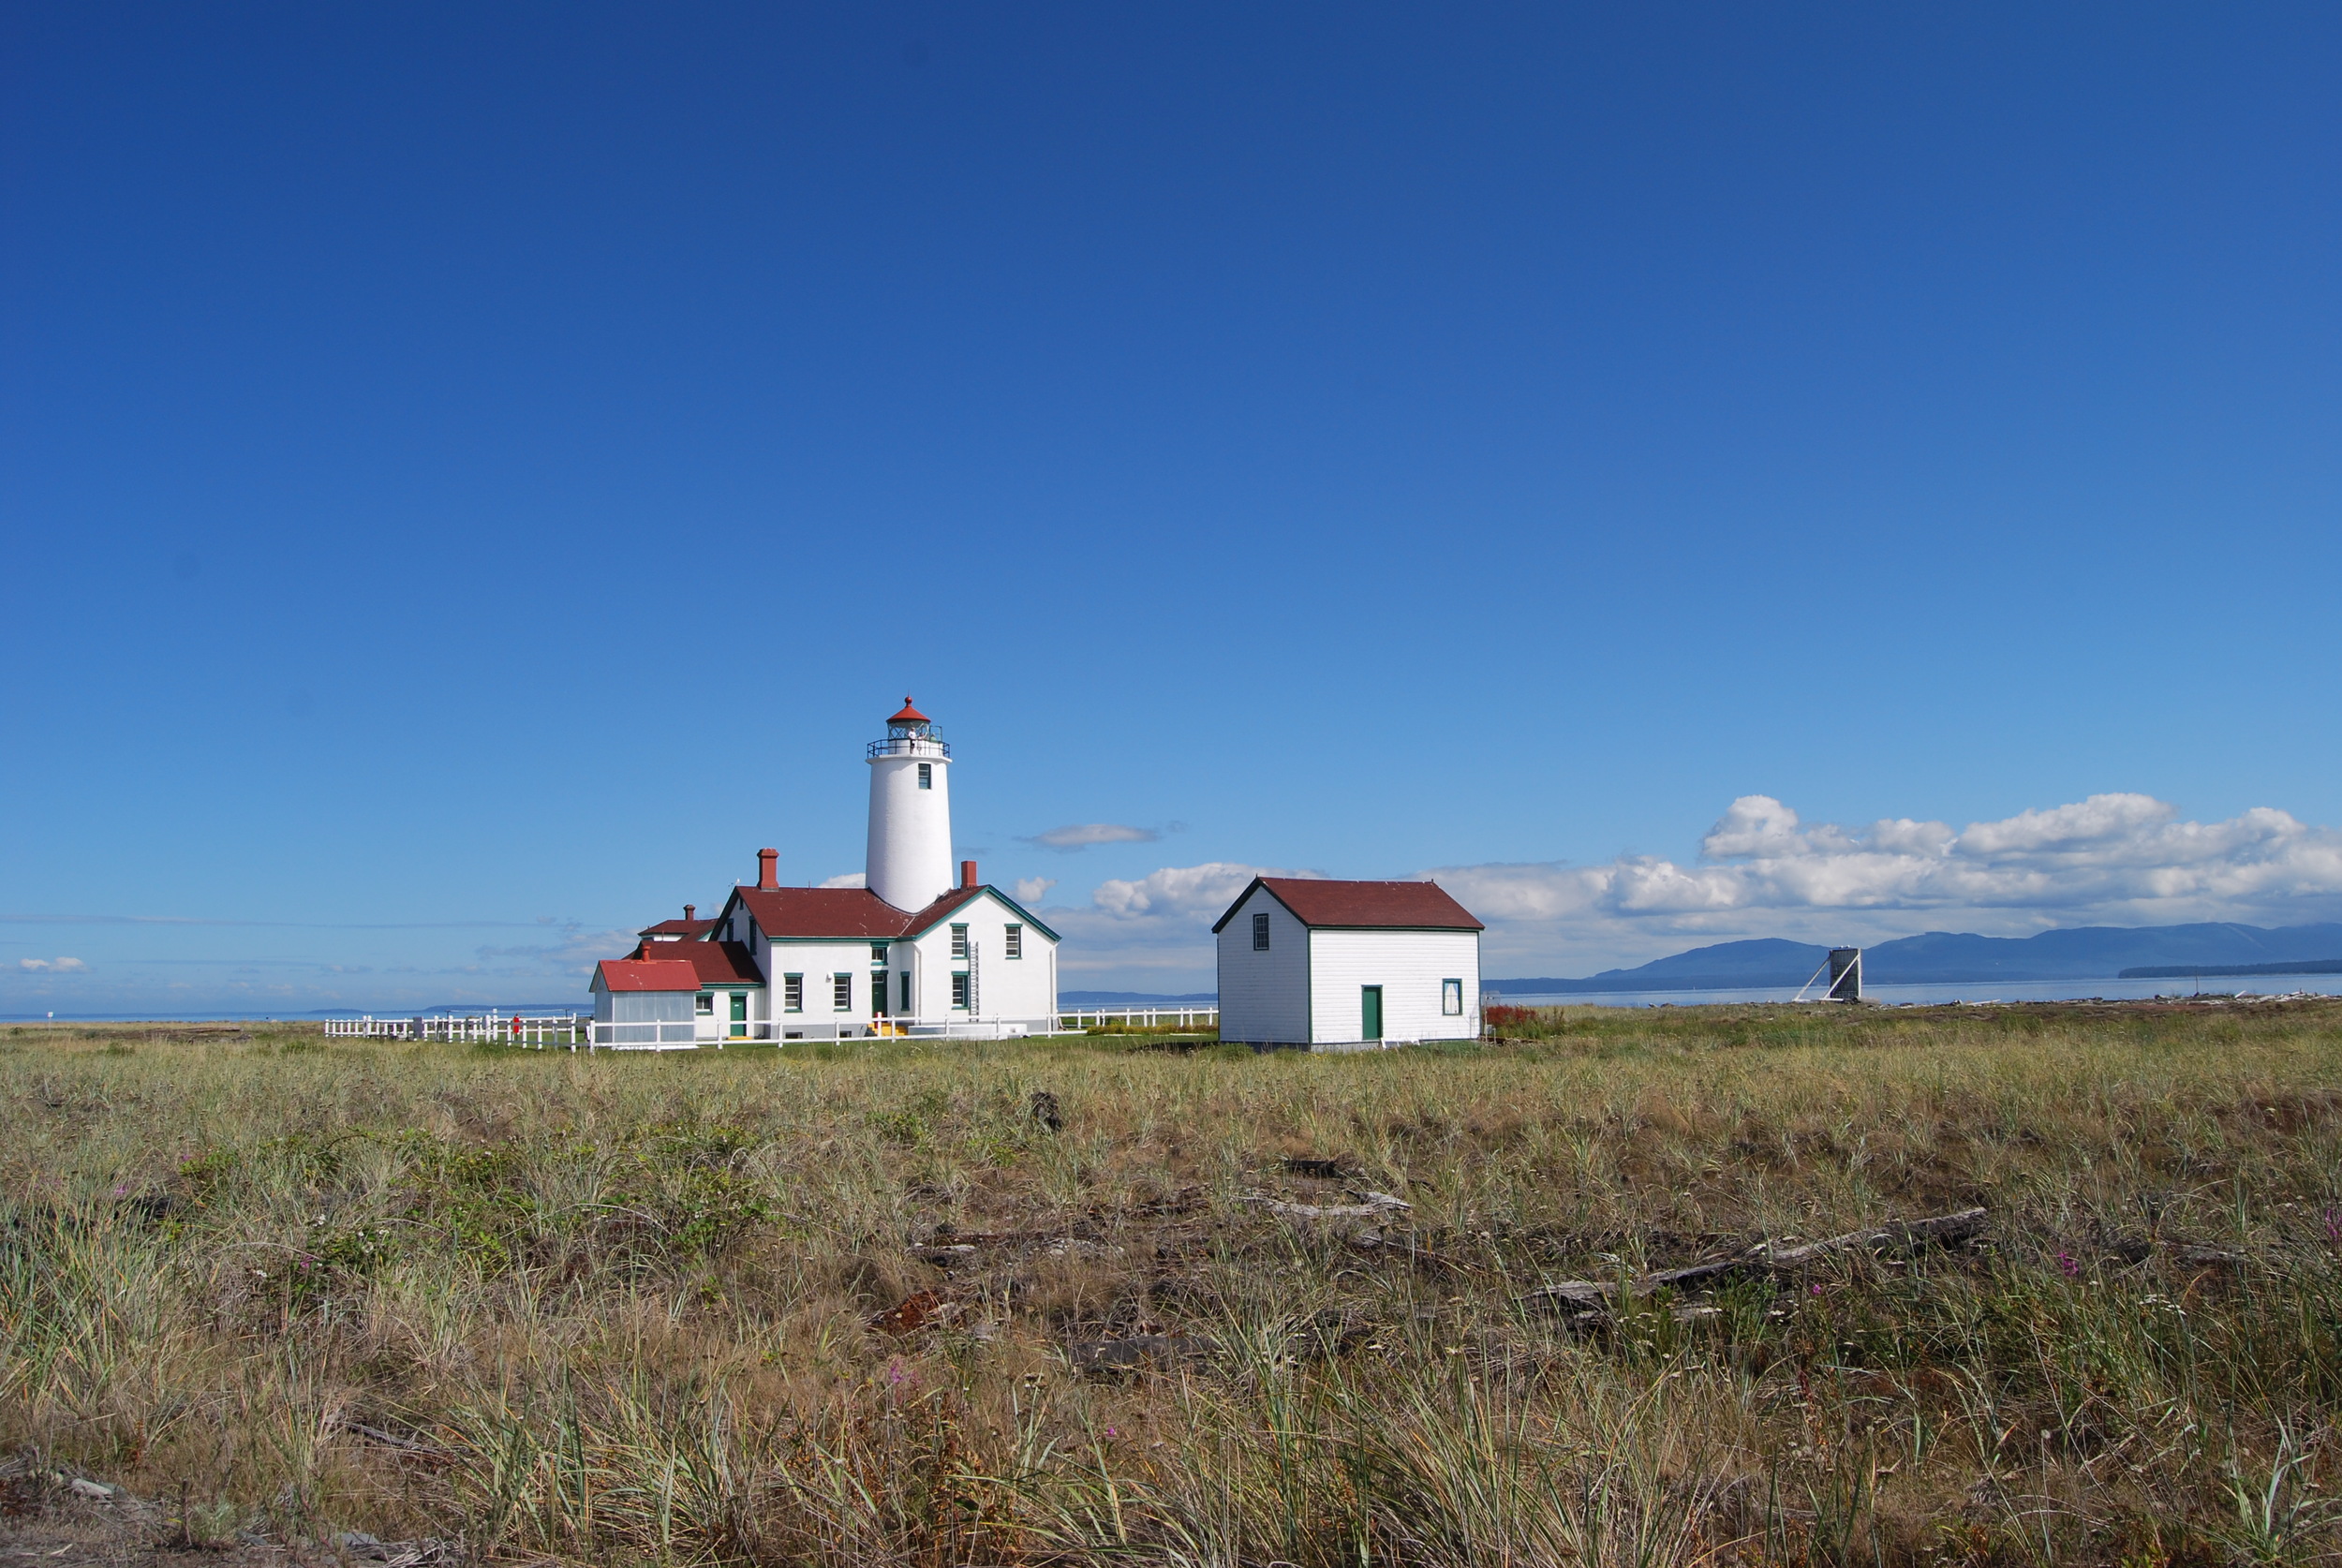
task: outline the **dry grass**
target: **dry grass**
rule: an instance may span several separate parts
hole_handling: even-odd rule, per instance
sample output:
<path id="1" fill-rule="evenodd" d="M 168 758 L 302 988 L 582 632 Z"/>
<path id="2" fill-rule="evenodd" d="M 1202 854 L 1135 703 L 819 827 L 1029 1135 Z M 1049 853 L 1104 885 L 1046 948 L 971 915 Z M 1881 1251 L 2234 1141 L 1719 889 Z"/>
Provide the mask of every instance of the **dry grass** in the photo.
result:
<path id="1" fill-rule="evenodd" d="M 1117 1040 L 612 1058 L 334 1043 L 297 1030 L 10 1029 L 0 1043 L 0 1443 L 187 1504 L 182 1535 L 456 1537 L 482 1557 L 851 1563 L 1154 1561 L 1219 1564 L 2310 1561 L 2337 1546 L 2332 1484 L 2342 1400 L 2342 1005 L 2232 1008 L 1695 1009 L 1532 1018 L 1505 1044 L 1341 1058 L 1147 1051 Z M 1792 1283 L 1727 1283 L 1688 1316 L 1662 1297 L 1589 1335 L 1535 1308 L 1534 1288 L 1975 1204 L 1994 1211 L 1989 1246 L 1908 1257 L 1859 1256 Z M 1339 1204 L 1343 1190 L 1396 1192 L 1415 1206 L 1398 1220 L 1301 1225 L 1243 1200 L 1260 1192 Z M 1153 1358 L 1112 1374 L 1076 1371 L 1069 1343 L 1145 1335 Z M 1055 1093 L 1066 1126 L 1049 1133 L 1027 1111 L 1033 1090 Z"/>

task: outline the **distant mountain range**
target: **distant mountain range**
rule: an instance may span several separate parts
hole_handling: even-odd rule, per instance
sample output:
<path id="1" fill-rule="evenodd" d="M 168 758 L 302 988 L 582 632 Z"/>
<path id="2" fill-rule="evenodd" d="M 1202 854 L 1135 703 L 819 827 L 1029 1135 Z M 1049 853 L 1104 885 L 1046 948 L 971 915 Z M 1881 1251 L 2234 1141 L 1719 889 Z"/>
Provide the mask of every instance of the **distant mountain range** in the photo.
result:
<path id="1" fill-rule="evenodd" d="M 1863 951 L 1864 978 L 1867 984 L 1924 984 L 2113 978 L 2142 970 L 2142 977 L 2323 971 L 2290 967 L 2342 959 L 2342 923 L 2268 928 L 2221 923 L 2137 928 L 2089 927 L 2047 931 L 2022 939 L 1935 932 L 1883 942 Z M 1697 948 L 1631 969 L 1609 969 L 1586 978 L 1536 977 L 1483 981 L 1484 989 L 1511 994 L 1732 989 L 1800 985 L 1826 962 L 1827 946 L 1764 938 Z"/>

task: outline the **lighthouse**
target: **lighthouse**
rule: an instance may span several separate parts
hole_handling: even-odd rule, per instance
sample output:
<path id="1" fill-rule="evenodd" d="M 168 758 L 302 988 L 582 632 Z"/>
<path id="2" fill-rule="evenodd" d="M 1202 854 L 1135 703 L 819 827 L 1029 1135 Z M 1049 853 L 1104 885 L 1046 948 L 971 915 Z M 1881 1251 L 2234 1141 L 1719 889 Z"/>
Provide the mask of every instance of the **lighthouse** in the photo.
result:
<path id="1" fill-rule="evenodd" d="M 936 736 L 933 724 L 906 696 L 903 707 L 887 720 L 887 737 L 867 744 L 867 762 L 871 769 L 866 887 L 897 910 L 921 910 L 954 887 L 948 784 L 950 746 Z"/>

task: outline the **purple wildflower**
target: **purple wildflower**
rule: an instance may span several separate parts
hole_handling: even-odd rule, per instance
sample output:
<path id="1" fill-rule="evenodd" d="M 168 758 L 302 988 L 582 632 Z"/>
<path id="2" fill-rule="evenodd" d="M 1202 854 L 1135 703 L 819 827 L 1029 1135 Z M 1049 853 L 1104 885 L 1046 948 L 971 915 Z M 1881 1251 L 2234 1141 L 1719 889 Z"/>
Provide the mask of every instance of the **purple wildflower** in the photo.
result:
<path id="1" fill-rule="evenodd" d="M 2323 1232 L 2330 1246 L 2342 1246 L 2342 1209 L 2329 1207 L 2323 1212 Z"/>
<path id="2" fill-rule="evenodd" d="M 2057 1265 L 2062 1274 L 2069 1280 L 2079 1280 L 2083 1272 L 2081 1264 L 2068 1252 L 2062 1250 L 2056 1254 Z"/>

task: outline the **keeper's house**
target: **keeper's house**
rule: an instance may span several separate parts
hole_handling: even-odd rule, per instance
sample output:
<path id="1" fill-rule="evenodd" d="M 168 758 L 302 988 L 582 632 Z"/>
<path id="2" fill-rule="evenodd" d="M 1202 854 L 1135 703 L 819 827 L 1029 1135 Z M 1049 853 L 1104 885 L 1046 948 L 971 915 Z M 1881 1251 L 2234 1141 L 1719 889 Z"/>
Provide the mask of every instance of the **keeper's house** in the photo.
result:
<path id="1" fill-rule="evenodd" d="M 1221 1039 L 1250 1043 L 1339 1047 L 1475 1038 L 1480 1033 L 1479 946 L 1484 925 L 1434 883 L 1427 881 L 1362 881 L 1261 877 L 1253 881 L 1216 925 Z"/>

